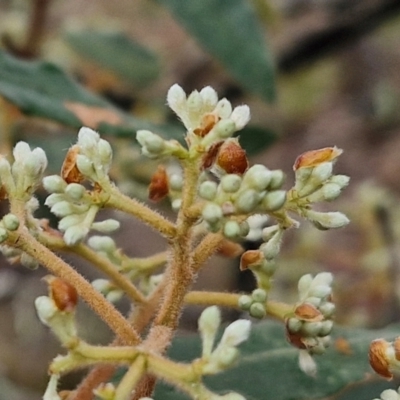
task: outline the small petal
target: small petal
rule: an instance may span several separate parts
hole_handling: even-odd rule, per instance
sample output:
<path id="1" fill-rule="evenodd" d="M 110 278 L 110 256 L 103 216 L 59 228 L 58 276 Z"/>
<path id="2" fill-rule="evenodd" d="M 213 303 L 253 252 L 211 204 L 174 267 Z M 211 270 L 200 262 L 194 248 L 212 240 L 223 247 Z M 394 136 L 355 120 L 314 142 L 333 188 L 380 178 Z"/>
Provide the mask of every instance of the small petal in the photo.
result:
<path id="1" fill-rule="evenodd" d="M 236 126 L 236 130 L 240 130 L 249 122 L 250 118 L 250 110 L 248 106 L 247 105 L 243 105 L 241 106 L 235 107 L 230 117 L 230 119 L 234 122 Z"/>

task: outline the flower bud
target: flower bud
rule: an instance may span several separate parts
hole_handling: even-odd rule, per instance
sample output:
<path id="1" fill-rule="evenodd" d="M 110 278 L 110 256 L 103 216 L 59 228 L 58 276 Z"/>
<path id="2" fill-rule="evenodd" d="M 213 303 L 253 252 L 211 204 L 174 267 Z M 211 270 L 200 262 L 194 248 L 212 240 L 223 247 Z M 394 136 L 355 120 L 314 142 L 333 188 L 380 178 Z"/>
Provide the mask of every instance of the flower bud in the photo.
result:
<path id="1" fill-rule="evenodd" d="M 262 201 L 262 205 L 265 210 L 270 211 L 276 211 L 283 207 L 286 201 L 286 191 L 282 190 L 276 190 L 270 192 L 265 195 Z"/>
<path id="2" fill-rule="evenodd" d="M 245 310 L 249 310 L 250 306 L 253 304 L 253 300 L 251 296 L 247 295 L 243 295 L 239 297 L 238 301 L 238 305 L 240 309 Z"/>
<path id="3" fill-rule="evenodd" d="M 181 191 L 183 186 L 183 179 L 181 175 L 179 174 L 172 174 L 169 178 L 169 185 L 171 189 L 172 190 L 177 191 Z"/>
<path id="4" fill-rule="evenodd" d="M 216 335 L 221 322 L 220 310 L 216 306 L 212 306 L 205 309 L 202 313 L 198 321 L 198 326 L 200 334 L 202 338 L 203 346 L 203 357 L 208 357 L 211 353 L 215 338 Z"/>
<path id="5" fill-rule="evenodd" d="M 212 181 L 205 181 L 200 184 L 199 189 L 199 196 L 206 200 L 213 201 L 217 193 L 217 183 Z"/>
<path id="6" fill-rule="evenodd" d="M 299 355 L 299 368 L 306 374 L 312 377 L 315 377 L 317 372 L 317 366 L 314 360 L 308 352 L 304 350 L 300 350 Z"/>
<path id="7" fill-rule="evenodd" d="M 323 298 L 331 294 L 332 292 L 332 288 L 328 285 L 318 285 L 311 287 L 308 294 L 310 296 L 319 298 Z"/>
<path id="8" fill-rule="evenodd" d="M 76 166 L 80 173 L 87 177 L 92 179 L 96 176 L 92 161 L 87 157 L 83 155 L 79 154 L 78 153 L 76 160 Z M 75 182 L 78 183 L 80 182 Z"/>
<path id="9" fill-rule="evenodd" d="M 112 160 L 112 156 L 113 154 L 111 146 L 109 142 L 103 139 L 99 139 L 98 143 L 97 144 L 98 154 L 100 158 L 101 163 L 105 166 L 109 166 L 111 164 Z"/>
<path id="10" fill-rule="evenodd" d="M 220 220 L 223 216 L 223 213 L 221 207 L 216 204 L 212 203 L 208 203 L 203 209 L 202 214 L 204 220 L 211 224 L 214 224 L 220 221 Z"/>
<path id="11" fill-rule="evenodd" d="M 43 185 L 47 192 L 52 193 L 63 193 L 67 185 L 66 183 L 60 176 L 56 175 L 52 175 L 43 178 Z"/>
<path id="12" fill-rule="evenodd" d="M 279 230 L 279 226 L 277 225 L 274 225 L 267 227 L 262 230 L 262 240 L 265 242 L 269 241 L 278 230 Z"/>
<path id="13" fill-rule="evenodd" d="M 270 184 L 269 182 L 268 189 L 271 190 L 275 190 L 280 189 L 285 179 L 285 174 L 280 170 L 275 170 L 270 172 L 272 173 Z"/>
<path id="14" fill-rule="evenodd" d="M 250 334 L 251 322 L 248 320 L 240 319 L 233 322 L 226 328 L 219 344 L 219 346 L 236 347 L 241 343 L 247 340 Z"/>
<path id="15" fill-rule="evenodd" d="M 303 324 L 299 319 L 293 317 L 288 319 L 286 324 L 288 331 L 292 333 L 296 333 L 299 332 Z"/>
<path id="16" fill-rule="evenodd" d="M 348 176 L 344 175 L 335 175 L 330 178 L 329 182 L 337 185 L 342 189 L 346 187 L 348 184 L 350 180 L 350 179 Z"/>
<path id="17" fill-rule="evenodd" d="M 250 167 L 244 176 L 244 181 L 251 187 L 258 191 L 266 190 L 270 183 L 273 175 L 271 171 L 264 166 L 259 164 L 257 164 Z"/>
<path id="18" fill-rule="evenodd" d="M 242 181 L 241 177 L 239 175 L 233 174 L 229 174 L 224 176 L 221 178 L 221 186 L 224 192 L 229 193 L 233 193 L 237 192 L 240 188 Z"/>
<path id="19" fill-rule="evenodd" d="M 239 237 L 241 231 L 239 223 L 235 221 L 227 221 L 224 226 L 223 231 L 224 236 L 230 239 L 234 239 Z"/>
<path id="20" fill-rule="evenodd" d="M 243 105 L 235 107 L 231 114 L 230 119 L 235 123 L 236 129 L 236 130 L 240 130 L 249 122 L 250 118 L 250 110 L 248 106 L 246 105 Z"/>
<path id="21" fill-rule="evenodd" d="M 266 312 L 264 305 L 258 302 L 252 304 L 249 310 L 249 314 L 253 317 L 259 319 L 265 318 Z"/>
<path id="22" fill-rule="evenodd" d="M 8 238 L 8 234 L 7 230 L 1 227 L 0 228 L 0 243 L 2 243 Z"/>
<path id="23" fill-rule="evenodd" d="M 218 155 L 216 161 L 216 165 L 224 171 L 229 174 L 236 174 L 243 175 L 248 168 L 248 162 L 245 150 L 241 147 L 237 139 L 229 139 L 224 141 L 219 150 Z"/>
<path id="24" fill-rule="evenodd" d="M 60 217 L 64 217 L 68 215 L 75 214 L 76 210 L 75 206 L 67 201 L 63 200 L 65 201 L 62 201 L 58 202 L 51 207 L 51 212 L 57 216 Z"/>
<path id="25" fill-rule="evenodd" d="M 167 103 L 170 108 L 179 116 L 186 105 L 186 95 L 184 91 L 178 84 L 174 84 L 168 91 L 167 98 Z"/>
<path id="26" fill-rule="evenodd" d="M 120 222 L 114 219 L 108 219 L 100 222 L 96 222 L 91 225 L 91 228 L 99 232 L 105 233 L 109 233 L 119 229 L 120 225 Z"/>
<path id="27" fill-rule="evenodd" d="M 111 253 L 115 251 L 117 249 L 114 241 L 111 237 L 107 236 L 91 236 L 88 241 L 88 245 L 92 248 L 97 251 L 103 251 L 107 253 Z"/>
<path id="28" fill-rule="evenodd" d="M 302 326 L 301 331 L 304 336 L 315 337 L 319 335 L 320 330 L 322 326 L 322 323 L 320 322 L 304 322 Z"/>
<path id="29" fill-rule="evenodd" d="M 86 191 L 85 187 L 83 185 L 76 183 L 71 183 L 67 185 L 65 189 L 65 194 L 69 196 L 72 200 L 79 200 L 82 198 Z"/>
<path id="30" fill-rule="evenodd" d="M 17 216 L 13 214 L 7 214 L 3 217 L 2 221 L 5 228 L 10 231 L 14 231 L 18 229 L 19 225 L 19 220 Z"/>
<path id="31" fill-rule="evenodd" d="M 210 86 L 207 86 L 202 89 L 201 88 L 200 95 L 202 99 L 203 105 L 203 106 L 208 112 L 214 109 L 218 102 L 218 96 L 215 90 Z"/>
<path id="32" fill-rule="evenodd" d="M 99 134 L 92 129 L 88 127 L 81 127 L 78 133 L 78 144 L 82 149 L 85 152 L 90 152 L 96 150 L 97 146 L 97 144 L 100 138 Z"/>
<path id="33" fill-rule="evenodd" d="M 225 119 L 230 117 L 232 112 L 232 107 L 230 102 L 225 98 L 219 100 L 214 110 L 214 113 L 218 115 L 221 119 Z"/>
<path id="34" fill-rule="evenodd" d="M 262 303 L 265 303 L 267 299 L 267 294 L 265 290 L 261 288 L 253 290 L 251 297 L 256 302 Z"/>
<path id="35" fill-rule="evenodd" d="M 75 225 L 70 227 L 65 231 L 63 238 L 65 243 L 69 246 L 73 246 L 84 240 L 88 233 L 89 233 L 89 229 L 85 227 L 83 227 L 79 225 Z"/>
<path id="36" fill-rule="evenodd" d="M 326 320 L 321 322 L 322 325 L 321 325 L 319 333 L 319 336 L 326 336 L 330 334 L 332 330 L 333 326 L 333 321 L 331 320 Z"/>
<path id="37" fill-rule="evenodd" d="M 281 247 L 281 243 L 283 235 L 283 230 L 278 230 L 272 237 L 268 242 L 261 245 L 260 249 L 263 253 L 265 258 L 268 260 L 273 260 L 277 256 L 279 252 Z"/>
<path id="38" fill-rule="evenodd" d="M 348 218 L 343 213 L 339 212 L 319 212 L 312 210 L 306 210 L 305 217 L 311 222 L 319 229 L 322 230 L 333 229 L 337 229 L 346 226 L 350 222 Z"/>
<path id="39" fill-rule="evenodd" d="M 20 260 L 21 265 L 31 270 L 34 270 L 38 268 L 39 266 L 39 264 L 37 260 L 26 253 L 24 251 L 21 255 Z"/>
<path id="40" fill-rule="evenodd" d="M 38 316 L 40 320 L 44 325 L 48 326 L 50 320 L 57 314 L 58 310 L 58 309 L 53 300 L 46 296 L 41 296 L 35 299 L 35 306 Z"/>
<path id="41" fill-rule="evenodd" d="M 66 231 L 69 227 L 79 224 L 84 220 L 85 216 L 85 214 L 71 214 L 73 215 L 68 215 L 64 217 L 59 221 L 58 225 L 58 229 L 62 231 Z"/>
<path id="42" fill-rule="evenodd" d="M 331 318 L 333 315 L 335 311 L 335 304 L 330 302 L 326 302 L 322 304 L 321 305 L 319 308 L 320 312 L 322 313 L 325 318 Z"/>
<path id="43" fill-rule="evenodd" d="M 233 134 L 236 130 L 236 126 L 235 124 L 232 120 L 228 119 L 222 119 L 215 125 L 214 130 L 215 134 L 221 139 L 226 139 L 232 136 Z"/>
<path id="44" fill-rule="evenodd" d="M 255 190 L 251 189 L 246 189 L 248 190 L 243 191 L 238 197 L 235 202 L 236 207 L 238 212 L 245 213 L 249 213 L 254 210 L 257 205 L 258 205 L 260 200 L 260 196 Z"/>
<path id="45" fill-rule="evenodd" d="M 298 290 L 300 295 L 302 296 L 307 293 L 313 281 L 313 278 L 311 274 L 305 274 L 299 279 L 298 284 Z"/>

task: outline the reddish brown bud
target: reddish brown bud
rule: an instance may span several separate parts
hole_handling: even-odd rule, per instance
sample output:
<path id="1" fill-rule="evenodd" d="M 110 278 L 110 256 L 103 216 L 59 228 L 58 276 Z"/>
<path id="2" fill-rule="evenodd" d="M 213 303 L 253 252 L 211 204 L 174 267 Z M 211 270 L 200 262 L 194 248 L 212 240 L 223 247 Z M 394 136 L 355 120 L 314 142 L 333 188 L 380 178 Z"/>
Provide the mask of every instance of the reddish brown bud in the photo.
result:
<path id="1" fill-rule="evenodd" d="M 301 335 L 300 333 L 294 333 L 290 332 L 286 325 L 286 337 L 289 343 L 295 347 L 301 349 L 306 349 L 307 347 L 303 340 L 304 339 Z"/>
<path id="2" fill-rule="evenodd" d="M 393 378 L 393 374 L 389 370 L 390 363 L 387 357 L 387 351 L 390 346 L 390 343 L 383 339 L 377 339 L 372 341 L 370 345 L 369 354 L 369 360 L 370 364 L 374 371 L 383 377 L 389 380 Z"/>
<path id="3" fill-rule="evenodd" d="M 169 187 L 168 178 L 165 167 L 159 164 L 156 171 L 153 175 L 149 187 L 149 194 L 148 196 L 151 201 L 157 202 L 161 200 L 168 195 L 169 191 Z"/>
<path id="4" fill-rule="evenodd" d="M 210 168 L 214 163 L 218 154 L 218 152 L 220 148 L 223 144 L 224 143 L 222 140 L 211 145 L 207 152 L 205 154 L 202 158 L 201 170 L 204 170 Z"/>
<path id="5" fill-rule="evenodd" d="M 315 322 L 322 321 L 324 318 L 321 312 L 313 305 L 309 303 L 302 303 L 295 308 L 294 312 L 297 318 L 301 320 L 311 322 Z"/>
<path id="6" fill-rule="evenodd" d="M 259 250 L 249 250 L 242 254 L 240 262 L 240 270 L 242 271 L 247 269 L 252 266 L 261 264 L 264 259 L 264 257 L 263 253 Z"/>
<path id="7" fill-rule="evenodd" d="M 238 174 L 242 175 L 248 169 L 249 165 L 245 150 L 241 147 L 237 139 L 232 138 L 223 142 L 222 146 L 220 147 L 216 161 L 216 165 L 227 173 L 230 174 Z"/>
<path id="8" fill-rule="evenodd" d="M 59 310 L 62 311 L 70 312 L 74 311 L 78 301 L 78 295 L 76 290 L 73 286 L 61 279 L 53 276 L 46 276 L 44 279 L 47 281 L 49 290 L 49 295 L 56 305 Z"/>
<path id="9" fill-rule="evenodd" d="M 295 171 L 301 168 L 308 167 L 314 167 L 320 164 L 325 162 L 329 162 L 335 160 L 344 151 L 335 147 L 329 147 L 320 149 L 309 151 L 302 154 L 298 156 L 294 164 L 293 169 Z"/>
<path id="10" fill-rule="evenodd" d="M 61 177 L 68 183 L 79 183 L 83 181 L 85 177 L 81 173 L 77 167 L 76 160 L 79 153 L 79 146 L 74 144 L 68 151 L 64 160 L 61 170 Z"/>
<path id="11" fill-rule="evenodd" d="M 221 255 L 228 257 L 233 258 L 237 257 L 243 253 L 244 249 L 240 244 L 224 239 L 222 242 L 218 252 Z"/>
<path id="12" fill-rule="evenodd" d="M 194 129 L 194 134 L 200 137 L 203 137 L 207 135 L 212 129 L 219 120 L 220 119 L 217 115 L 213 114 L 209 113 L 211 114 L 205 114 L 202 118 L 202 120 L 199 128 Z"/>

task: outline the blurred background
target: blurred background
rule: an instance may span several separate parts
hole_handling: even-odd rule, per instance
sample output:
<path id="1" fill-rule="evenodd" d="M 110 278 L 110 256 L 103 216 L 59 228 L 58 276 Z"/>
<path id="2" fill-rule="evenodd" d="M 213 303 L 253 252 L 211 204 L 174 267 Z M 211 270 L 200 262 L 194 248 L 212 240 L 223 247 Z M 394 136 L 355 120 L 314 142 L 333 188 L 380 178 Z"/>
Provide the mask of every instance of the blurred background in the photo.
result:
<path id="1" fill-rule="evenodd" d="M 396 0 L 200 0 L 188 2 L 176 0 L 120 0 L 116 3 L 105 0 L 0 0 L 0 148 L 2 154 L 9 154 L 14 143 L 23 139 L 48 151 L 49 174 L 59 172 L 67 148 L 74 143 L 79 126 L 86 125 L 96 129 L 111 142 L 115 153 L 113 177 L 125 192 L 145 200 L 147 185 L 156 164 L 141 157 L 134 139 L 136 129 L 148 127 L 167 137 L 182 138 L 182 129 L 164 103 L 167 89 L 177 82 L 188 92 L 210 85 L 234 104 L 249 104 L 252 114 L 251 124 L 241 134 L 241 140 L 253 163 L 262 163 L 272 169 L 283 169 L 287 175 L 286 189 L 293 184 L 292 166 L 296 157 L 304 151 L 335 145 L 345 151 L 336 165 L 336 172 L 351 176 L 351 186 L 329 208 L 345 212 L 353 223 L 340 231 L 320 232 L 303 222 L 299 230 L 288 233 L 279 261 L 272 298 L 296 301 L 296 282 L 302 274 L 329 270 L 335 274 L 335 301 L 338 307 L 336 320 L 340 324 L 370 328 L 381 327 L 398 320 L 399 303 L 398 298 L 400 263 L 400 77 L 400 3 Z M 1 257 L 0 265 L 0 400 L 39 399 L 47 380 L 47 363 L 60 350 L 57 343 L 37 319 L 33 307 L 34 298 L 46 292 L 45 284 L 37 279 L 45 274 L 44 270 L 30 271 L 18 265 L 10 265 Z M 251 278 L 239 273 L 237 261 L 214 257 L 203 272 L 195 286 L 212 290 L 250 290 L 253 284 Z M 122 226 L 115 240 L 131 256 L 145 256 L 164 249 L 165 243 L 154 232 L 118 213 Z M 112 336 L 82 304 L 82 335 L 94 343 L 107 343 Z M 81 260 L 62 254 L 91 280 L 100 275 Z M 194 329 L 197 316 L 195 311 L 184 316 L 183 327 Z M 173 215 L 166 202 L 156 206 L 173 219 Z M 41 216 L 52 218 L 44 207 L 38 212 Z M 122 301 L 118 305 L 124 311 L 129 306 Z M 39 191 L 38 196 L 43 201 L 46 193 Z M 6 205 L 1 205 L 1 213 L 7 213 Z M 254 244 L 245 242 L 244 247 L 251 248 Z"/>

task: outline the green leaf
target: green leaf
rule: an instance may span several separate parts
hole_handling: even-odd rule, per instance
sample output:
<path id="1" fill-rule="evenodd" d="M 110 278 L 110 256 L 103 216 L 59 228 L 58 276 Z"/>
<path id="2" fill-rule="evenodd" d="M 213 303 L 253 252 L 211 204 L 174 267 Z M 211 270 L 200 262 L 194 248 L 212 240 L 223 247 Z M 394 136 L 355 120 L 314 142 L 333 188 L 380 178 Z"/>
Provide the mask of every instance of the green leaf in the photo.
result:
<path id="1" fill-rule="evenodd" d="M 275 142 L 279 138 L 277 134 L 270 129 L 252 125 L 249 125 L 244 128 L 238 132 L 238 136 L 240 136 L 240 144 L 246 151 L 249 156 L 253 156 L 265 150 Z"/>
<path id="2" fill-rule="evenodd" d="M 66 39 L 69 45 L 77 52 L 101 66 L 113 72 L 121 78 L 132 84 L 137 88 L 142 88 L 147 86 L 159 76 L 160 70 L 160 66 L 157 57 L 150 51 L 138 43 L 129 38 L 121 32 L 103 32 L 97 31 L 85 30 L 77 32 L 70 32 L 66 34 Z"/>
<path id="3" fill-rule="evenodd" d="M 274 67 L 271 54 L 264 41 L 264 33 L 256 14 L 248 0 L 231 0 L 227 1 L 215 0 L 188 1 L 176 0 L 157 0 L 163 5 L 169 9 L 174 16 L 185 28 L 190 34 L 194 36 L 205 49 L 223 64 L 226 69 L 249 91 L 258 95 L 270 103 L 275 97 L 275 84 Z"/>
<path id="4" fill-rule="evenodd" d="M 381 331 L 371 331 L 356 329 L 336 328 L 332 342 L 337 338 L 342 338 L 346 340 L 349 346 L 350 353 L 341 351 L 334 346 L 322 356 L 315 356 L 318 367 L 317 377 L 313 378 L 303 373 L 298 367 L 298 350 L 290 346 L 286 341 L 283 327 L 279 324 L 270 322 L 256 324 L 247 342 L 241 346 L 241 357 L 238 365 L 221 374 L 205 378 L 206 385 L 212 390 L 221 393 L 231 390 L 238 392 L 245 396 L 247 400 L 262 400 L 266 398 L 277 400 L 302 400 L 321 399 L 334 394 L 355 383 L 369 383 L 368 376 L 375 377 L 368 361 L 368 351 L 370 342 L 374 339 L 380 337 L 392 338 L 398 335 L 400 331 L 400 325 L 393 326 Z M 170 355 L 174 360 L 183 361 L 190 361 L 200 356 L 200 341 L 198 337 L 177 338 L 171 349 Z M 162 383 L 157 387 L 155 400 L 181 400 L 189 398 Z"/>
<path id="5" fill-rule="evenodd" d="M 173 127 L 152 124 L 134 117 L 117 109 L 105 100 L 89 92 L 77 83 L 57 66 L 51 63 L 42 61 L 26 61 L 20 60 L 0 50 L 0 95 L 16 106 L 25 114 L 49 119 L 77 129 L 82 126 L 87 126 L 98 130 L 102 133 L 134 138 L 137 129 L 149 129 L 161 134 L 168 138 L 182 137 L 181 132 Z"/>

